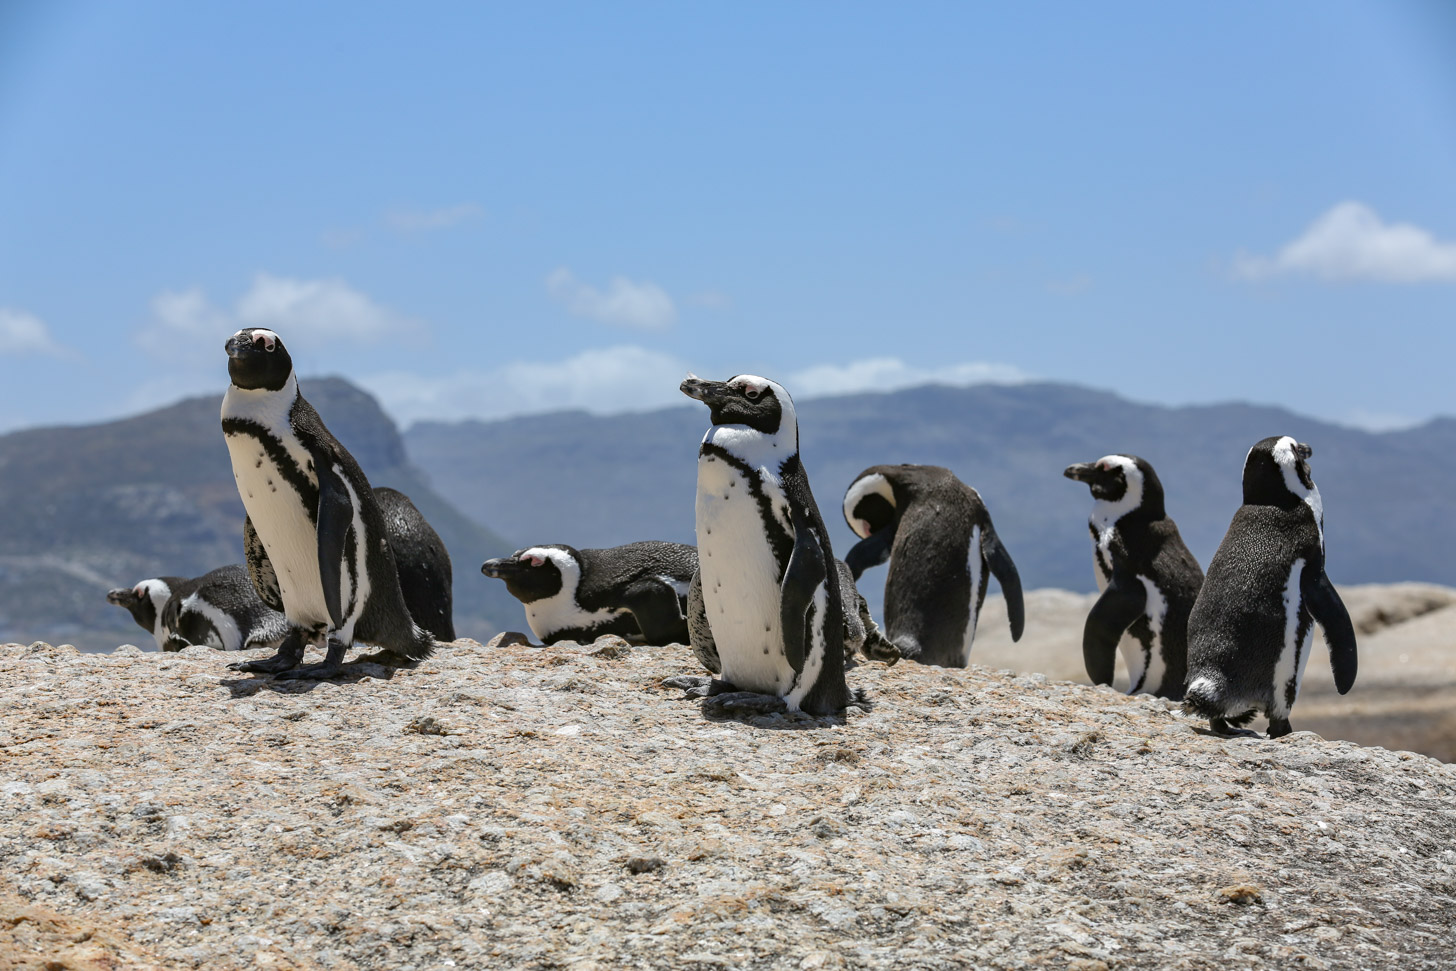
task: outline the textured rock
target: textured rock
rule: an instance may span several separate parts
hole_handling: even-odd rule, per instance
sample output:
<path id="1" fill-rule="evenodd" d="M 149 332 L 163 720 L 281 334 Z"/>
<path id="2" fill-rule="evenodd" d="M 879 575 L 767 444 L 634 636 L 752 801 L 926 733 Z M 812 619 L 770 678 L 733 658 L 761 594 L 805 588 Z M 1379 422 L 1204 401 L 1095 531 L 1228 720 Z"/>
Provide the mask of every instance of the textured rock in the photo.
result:
<path id="1" fill-rule="evenodd" d="M 1211 738 L 1160 702 L 1033 676 L 873 664 L 850 673 L 853 684 L 870 688 L 876 707 L 827 722 L 791 715 L 716 722 L 658 682 L 695 669 L 687 648 L 624 649 L 604 639 L 599 645 L 489 648 L 464 640 L 409 671 L 360 664 L 336 684 L 273 683 L 227 672 L 223 653 L 89 655 L 38 645 L 0 648 L 0 894 L 0 967 L 35 967 L 37 919 L 12 920 L 28 908 L 61 929 L 91 934 L 99 950 L 54 967 L 281 968 L 614 967 L 874 968 L 1030 967 L 1137 968 L 1449 966 L 1456 887 L 1456 769 L 1427 758 L 1294 734 L 1278 741 Z"/>

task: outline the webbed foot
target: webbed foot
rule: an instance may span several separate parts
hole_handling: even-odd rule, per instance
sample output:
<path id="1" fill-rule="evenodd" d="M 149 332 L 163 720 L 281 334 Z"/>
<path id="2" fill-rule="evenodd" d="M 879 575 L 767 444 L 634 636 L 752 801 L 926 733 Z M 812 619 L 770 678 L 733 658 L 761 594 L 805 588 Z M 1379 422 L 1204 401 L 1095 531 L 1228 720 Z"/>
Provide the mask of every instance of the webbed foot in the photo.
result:
<path id="1" fill-rule="evenodd" d="M 321 662 L 294 668 L 276 675 L 274 680 L 325 680 L 335 677 L 344 671 L 343 659 L 347 649 L 346 645 L 337 638 L 331 636 L 328 640 L 325 659 Z"/>
<path id="2" fill-rule="evenodd" d="M 228 665 L 228 669 L 240 672 L 255 673 L 277 674 L 296 667 L 302 659 L 302 649 L 296 652 L 281 650 L 271 658 L 248 661 L 235 662 Z"/>
<path id="3" fill-rule="evenodd" d="M 1251 730 L 1235 727 L 1224 719 L 1215 717 L 1210 719 L 1210 728 L 1215 733 L 1227 737 L 1236 737 L 1259 738 L 1258 733 Z"/>
<path id="4" fill-rule="evenodd" d="M 710 695 L 704 706 L 704 711 L 710 714 L 738 716 L 749 714 L 768 714 L 785 713 L 789 709 L 784 698 L 778 696 L 746 691 L 731 690 L 733 686 L 728 686 L 729 690 Z"/>
<path id="5" fill-rule="evenodd" d="M 1268 730 L 1268 738 L 1273 739 L 1280 738 L 1291 733 L 1293 730 L 1288 718 L 1272 718 L 1269 723 Z"/>

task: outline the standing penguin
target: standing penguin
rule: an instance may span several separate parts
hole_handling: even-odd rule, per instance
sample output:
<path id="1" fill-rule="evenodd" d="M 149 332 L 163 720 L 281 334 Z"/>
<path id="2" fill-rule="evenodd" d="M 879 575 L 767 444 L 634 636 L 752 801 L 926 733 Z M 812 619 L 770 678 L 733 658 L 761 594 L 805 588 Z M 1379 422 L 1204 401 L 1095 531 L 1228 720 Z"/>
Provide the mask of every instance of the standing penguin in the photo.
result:
<path id="1" fill-rule="evenodd" d="M 689 693 L 715 695 L 715 706 L 730 709 L 791 710 L 826 716 L 863 700 L 847 688 L 844 673 L 843 594 L 827 533 L 800 459 L 797 422 L 793 401 L 781 385 L 756 375 L 739 375 L 723 383 L 688 377 L 680 390 L 709 406 L 711 425 L 699 449 L 696 512 L 699 565 L 689 592 L 689 629 L 694 652 L 721 678 Z"/>
<path id="2" fill-rule="evenodd" d="M 1188 686 L 1183 705 L 1188 712 L 1209 718 L 1213 731 L 1231 735 L 1261 710 L 1269 719 L 1268 735 L 1275 739 L 1292 731 L 1288 717 L 1299 692 L 1315 621 L 1324 627 L 1335 684 L 1340 695 L 1348 692 L 1355 682 L 1358 660 L 1355 633 L 1347 611 L 1325 572 L 1322 501 L 1307 464 L 1313 449 L 1289 436 L 1262 439 L 1248 452 L 1243 471 L 1243 501 L 1210 564 L 1208 575 L 1189 617 Z"/>
<path id="3" fill-rule="evenodd" d="M 207 646 L 223 650 L 237 650 L 277 645 L 288 633 L 290 626 L 286 618 L 263 603 L 254 589 L 245 566 L 230 564 L 196 578 L 161 577 L 144 580 L 131 589 L 118 589 L 108 592 L 107 601 L 126 607 L 140 626 L 152 633 L 162 651 L 177 651 L 189 646 Z"/>
<path id="4" fill-rule="evenodd" d="M 996 575 L 1005 596 L 1013 642 L 1020 639 L 1025 622 L 1020 580 L 1015 565 L 999 539 L 980 495 L 943 467 L 903 464 L 874 466 L 860 473 L 847 489 L 842 509 L 848 525 L 861 539 L 844 558 L 857 581 L 865 569 L 891 561 L 885 587 L 884 621 L 887 635 L 905 658 L 945 667 L 967 667 L 990 574 Z"/>
<path id="5" fill-rule="evenodd" d="M 1186 675 L 1188 617 L 1204 580 L 1201 568 L 1184 543 L 1173 520 L 1166 514 L 1163 486 L 1150 463 L 1136 456 L 1116 454 L 1065 468 L 1064 476 L 1088 484 L 1095 502 L 1089 524 L 1093 544 L 1094 574 L 1101 595 L 1091 610 L 1084 627 L 1083 650 L 1087 675 L 1096 684 L 1112 684 L 1118 647 L 1129 675 L 1129 694 L 1146 693 L 1175 700 L 1182 699 Z"/>
<path id="6" fill-rule="evenodd" d="M 481 567 L 483 575 L 504 580 L 510 593 L 524 604 L 530 629 L 545 644 L 565 640 L 588 642 L 604 634 L 643 639 L 649 644 L 662 645 L 687 641 L 686 603 L 688 587 L 698 564 L 696 550 L 689 545 L 645 540 L 608 549 L 578 549 L 562 544 L 540 545 L 517 551 L 511 556 L 487 560 Z"/>
<path id="7" fill-rule="evenodd" d="M 226 343 L 231 382 L 222 404 L 222 424 L 238 488 L 248 515 L 243 533 L 249 572 L 261 598 L 298 625 L 272 658 L 230 665 L 236 670 L 274 673 L 283 678 L 323 679 L 341 673 L 343 656 L 356 637 L 406 661 L 427 658 L 434 648 L 430 634 L 415 624 L 405 604 L 382 513 L 363 472 L 300 393 L 289 354 L 276 332 L 251 328 L 238 331 Z M 307 642 L 327 644 L 324 662 L 298 667 Z"/>

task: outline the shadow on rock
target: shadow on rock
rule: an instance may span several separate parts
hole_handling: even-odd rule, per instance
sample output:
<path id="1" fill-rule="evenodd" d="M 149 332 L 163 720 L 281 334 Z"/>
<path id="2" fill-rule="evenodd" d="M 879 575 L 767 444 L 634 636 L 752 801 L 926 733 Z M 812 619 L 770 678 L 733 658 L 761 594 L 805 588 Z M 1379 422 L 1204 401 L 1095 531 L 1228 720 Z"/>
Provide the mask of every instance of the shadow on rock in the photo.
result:
<path id="1" fill-rule="evenodd" d="M 339 685 L 356 683 L 365 679 L 390 680 L 400 666 L 378 662 L 376 654 L 362 657 L 344 665 L 344 670 L 332 677 L 320 680 L 278 680 L 271 675 L 261 674 L 233 679 L 224 679 L 219 683 L 228 689 L 233 699 L 246 698 L 265 690 L 281 694 L 303 694 L 311 692 L 323 684 Z"/>

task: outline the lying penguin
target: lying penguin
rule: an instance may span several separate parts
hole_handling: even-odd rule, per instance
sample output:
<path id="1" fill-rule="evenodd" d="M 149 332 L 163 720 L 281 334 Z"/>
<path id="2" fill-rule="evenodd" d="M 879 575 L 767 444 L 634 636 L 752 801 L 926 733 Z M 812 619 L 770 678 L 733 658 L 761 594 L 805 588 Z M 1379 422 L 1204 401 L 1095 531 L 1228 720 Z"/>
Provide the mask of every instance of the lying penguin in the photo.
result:
<path id="1" fill-rule="evenodd" d="M 1083 644 L 1085 670 L 1094 684 L 1112 684 L 1116 653 L 1120 649 L 1129 677 L 1129 694 L 1144 692 L 1178 701 L 1183 697 L 1187 664 L 1188 617 L 1203 582 L 1203 572 L 1165 510 L 1163 486 L 1150 463 L 1136 456 L 1115 454 L 1065 468 L 1065 477 L 1088 484 L 1095 503 L 1089 521 L 1093 547 L 1095 579 L 1101 594 L 1085 622 Z"/>
<path id="2" fill-rule="evenodd" d="M 162 577 L 143 580 L 130 589 L 113 589 L 106 595 L 109 602 L 126 608 L 140 626 L 151 634 L 162 651 L 177 651 L 188 646 L 206 646 L 223 650 L 275 647 L 291 630 L 287 618 L 265 605 L 255 591 L 244 565 L 229 565 L 196 578 Z"/>
<path id="3" fill-rule="evenodd" d="M 1307 464 L 1313 450 L 1290 436 L 1261 439 L 1247 454 L 1243 474 L 1243 500 L 1213 558 L 1189 618 L 1187 687 L 1184 710 L 1208 718 L 1213 731 L 1222 734 L 1254 734 L 1237 730 L 1261 711 L 1267 716 L 1269 737 L 1278 738 L 1293 731 L 1288 718 L 1302 682 L 1315 621 L 1323 626 L 1337 691 L 1343 695 L 1353 687 L 1358 663 L 1355 633 L 1347 611 L 1325 571 L 1322 501 Z"/>
<path id="4" fill-rule="evenodd" d="M 699 448 L 696 511 L 699 568 L 690 586 L 688 624 L 693 651 L 720 679 L 668 679 L 667 686 L 690 687 L 689 696 L 709 696 L 718 710 L 802 711 L 814 715 L 833 714 L 852 704 L 864 704 L 862 693 L 849 691 L 845 678 L 845 597 L 827 533 L 800 458 L 796 414 L 792 400 L 783 386 L 757 375 L 740 375 L 723 382 L 688 377 L 680 390 L 709 406 L 711 425 Z"/>
<path id="5" fill-rule="evenodd" d="M 262 328 L 244 328 L 225 342 L 231 382 L 222 402 L 222 427 L 245 512 L 244 541 L 248 570 L 261 599 L 297 624 L 272 658 L 230 665 L 234 670 L 271 673 L 281 678 L 325 679 L 341 673 L 343 657 L 356 638 L 379 647 L 402 663 L 427 658 L 434 650 L 434 637 L 413 620 L 401 588 L 400 572 L 386 534 L 385 516 L 358 463 L 329 431 L 300 391 L 289 353 L 278 334 Z M 327 648 L 324 662 L 299 666 L 308 642 Z"/>
<path id="6" fill-rule="evenodd" d="M 885 584 L 885 625 L 889 639 L 903 656 L 929 665 L 967 667 L 989 578 L 994 573 L 1005 596 L 1012 640 L 1019 640 L 1025 624 L 1022 591 L 1016 567 L 996 533 L 980 494 L 943 467 L 904 464 L 875 466 L 861 472 L 847 489 L 842 505 L 846 522 L 861 539 L 844 558 L 857 581 L 866 569 L 890 561 Z"/>
<path id="7" fill-rule="evenodd" d="M 560 544 L 532 546 L 504 557 L 487 560 L 480 569 L 485 576 L 503 580 L 509 592 L 524 604 L 528 624 L 537 638 L 547 645 L 563 640 L 586 642 L 610 633 L 656 645 L 687 642 L 687 590 L 698 565 L 696 548 L 688 545 L 645 540 L 607 549 L 578 549 Z"/>

